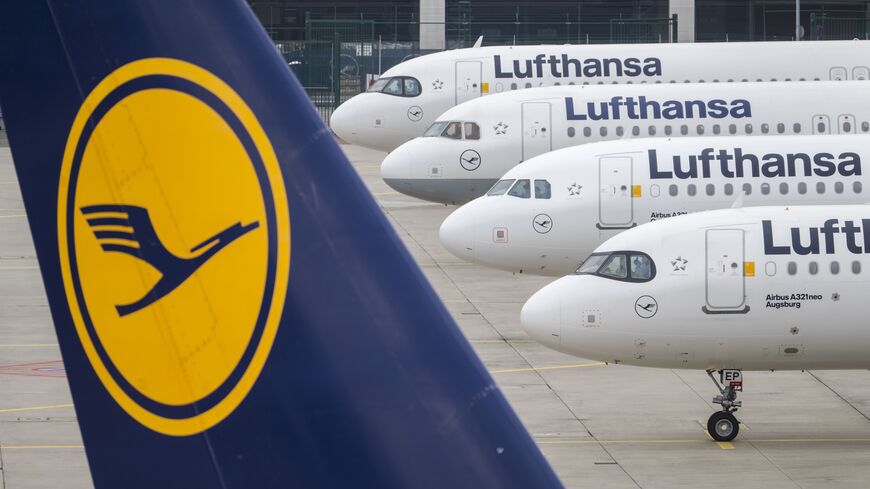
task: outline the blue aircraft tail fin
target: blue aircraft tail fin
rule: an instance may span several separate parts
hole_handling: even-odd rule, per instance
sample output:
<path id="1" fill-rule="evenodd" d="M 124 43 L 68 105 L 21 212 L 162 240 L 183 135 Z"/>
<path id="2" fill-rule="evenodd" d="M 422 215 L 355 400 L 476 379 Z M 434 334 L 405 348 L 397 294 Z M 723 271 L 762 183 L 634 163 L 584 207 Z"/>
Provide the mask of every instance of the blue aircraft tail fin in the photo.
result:
<path id="1" fill-rule="evenodd" d="M 0 97 L 17 172 L 95 486 L 99 488 L 210 487 L 550 487 L 560 483 L 355 173 L 247 5 L 240 0 L 162 2 L 155 0 L 34 0 L 7 4 L 0 19 Z"/>

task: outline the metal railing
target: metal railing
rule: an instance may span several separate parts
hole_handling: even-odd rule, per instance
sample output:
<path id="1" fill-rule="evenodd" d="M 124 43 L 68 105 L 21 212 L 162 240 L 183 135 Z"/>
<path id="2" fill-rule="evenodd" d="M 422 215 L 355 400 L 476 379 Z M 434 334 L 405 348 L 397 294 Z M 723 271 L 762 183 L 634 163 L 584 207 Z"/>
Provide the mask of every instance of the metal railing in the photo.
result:
<path id="1" fill-rule="evenodd" d="M 852 17 L 832 16 L 824 13 L 820 14 L 813 13 L 810 17 L 810 29 L 806 37 L 813 40 L 829 40 L 870 39 L 870 18 L 862 17 Z"/>

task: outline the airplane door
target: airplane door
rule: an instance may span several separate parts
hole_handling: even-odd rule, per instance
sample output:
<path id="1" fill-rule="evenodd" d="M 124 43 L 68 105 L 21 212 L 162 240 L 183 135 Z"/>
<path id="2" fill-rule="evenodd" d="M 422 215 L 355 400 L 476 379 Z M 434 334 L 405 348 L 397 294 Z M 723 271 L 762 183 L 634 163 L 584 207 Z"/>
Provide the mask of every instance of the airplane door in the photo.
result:
<path id="1" fill-rule="evenodd" d="M 748 312 L 748 307 L 744 308 L 745 298 L 744 255 L 744 231 L 740 229 L 711 229 L 706 231 L 706 305 L 703 309 L 708 313 L 721 313 Z"/>
<path id="2" fill-rule="evenodd" d="M 870 68 L 863 66 L 859 66 L 852 69 L 852 80 L 870 80 Z"/>
<path id="3" fill-rule="evenodd" d="M 549 102 L 530 102 L 522 104 L 522 124 L 523 132 L 522 145 L 523 161 L 527 160 L 535 156 L 549 152 L 552 148 L 551 143 L 551 107 Z"/>
<path id="4" fill-rule="evenodd" d="M 633 222 L 632 177 L 632 158 L 625 156 L 619 157 L 603 157 L 599 159 L 599 178 L 600 182 L 599 201 L 599 228 L 624 228 L 632 226 Z"/>
<path id="5" fill-rule="evenodd" d="M 479 97 L 481 93 L 482 63 L 478 61 L 460 61 L 456 63 L 456 105 L 472 99 Z"/>
<path id="6" fill-rule="evenodd" d="M 830 69 L 830 80 L 842 81 L 847 79 L 847 72 L 846 68 L 842 67 L 834 67 Z"/>
<path id="7" fill-rule="evenodd" d="M 831 134 L 830 125 L 830 118 L 825 115 L 814 115 L 813 118 L 813 134 Z"/>
<path id="8" fill-rule="evenodd" d="M 855 117 L 852 115 L 846 114 L 842 114 L 838 116 L 838 130 L 840 134 L 855 134 L 856 130 Z"/>

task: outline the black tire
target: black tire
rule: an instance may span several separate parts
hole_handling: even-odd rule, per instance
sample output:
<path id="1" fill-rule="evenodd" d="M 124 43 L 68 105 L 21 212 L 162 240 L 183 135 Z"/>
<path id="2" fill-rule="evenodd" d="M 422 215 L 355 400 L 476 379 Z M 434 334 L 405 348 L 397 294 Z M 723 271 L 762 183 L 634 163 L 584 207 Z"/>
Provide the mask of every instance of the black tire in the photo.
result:
<path id="1" fill-rule="evenodd" d="M 730 442 L 739 434 L 739 423 L 732 413 L 720 411 L 710 416 L 707 425 L 707 429 L 710 436 L 717 442 Z"/>

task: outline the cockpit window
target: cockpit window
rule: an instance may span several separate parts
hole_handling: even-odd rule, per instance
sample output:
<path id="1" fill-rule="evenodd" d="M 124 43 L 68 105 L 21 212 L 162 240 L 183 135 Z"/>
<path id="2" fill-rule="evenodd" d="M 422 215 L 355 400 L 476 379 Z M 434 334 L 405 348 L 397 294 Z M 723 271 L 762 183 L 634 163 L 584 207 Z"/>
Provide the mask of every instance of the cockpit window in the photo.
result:
<path id="1" fill-rule="evenodd" d="M 480 140 L 480 130 L 479 126 L 475 123 L 471 122 L 467 122 L 464 124 L 465 128 L 465 139 L 470 140 Z"/>
<path id="2" fill-rule="evenodd" d="M 551 199 L 551 187 L 550 183 L 546 180 L 534 180 L 534 184 L 535 196 L 536 199 Z"/>
<path id="3" fill-rule="evenodd" d="M 382 91 L 387 94 L 400 96 L 403 94 L 402 85 L 402 80 L 398 78 L 394 78 L 388 82 Z"/>
<path id="4" fill-rule="evenodd" d="M 528 199 L 531 196 L 530 181 L 526 179 L 518 180 L 516 182 L 508 193 L 508 195 L 516 197 Z"/>
<path id="5" fill-rule="evenodd" d="M 636 282 L 645 282 L 651 280 L 655 277 L 655 265 L 649 256 L 643 253 L 631 251 L 600 253 L 591 255 L 577 270 L 576 274 L 589 274 L 617 280 Z"/>
<path id="6" fill-rule="evenodd" d="M 368 92 L 380 92 L 390 95 L 408 97 L 415 97 L 421 94 L 421 85 L 417 79 L 410 77 L 385 77 L 377 80 L 369 87 Z"/>
<path id="7" fill-rule="evenodd" d="M 416 79 L 412 78 L 403 78 L 404 88 L 404 96 L 410 97 L 414 97 L 420 94 L 420 84 Z"/>
<path id="8" fill-rule="evenodd" d="M 624 279 L 628 277 L 628 271 L 626 265 L 626 256 L 621 254 L 612 254 L 598 272 L 599 274 L 619 279 Z"/>
<path id="9" fill-rule="evenodd" d="M 448 138 L 453 139 L 462 139 L 461 122 L 450 122 L 444 130 L 441 135 Z"/>
<path id="10" fill-rule="evenodd" d="M 442 132 L 450 122 L 444 122 L 436 121 L 424 132 L 423 137 L 435 137 L 440 136 Z"/>
<path id="11" fill-rule="evenodd" d="M 508 179 L 504 180 L 500 180 L 487 192 L 487 196 L 499 196 L 505 194 L 509 188 L 510 188 L 514 181 L 513 179 Z"/>

